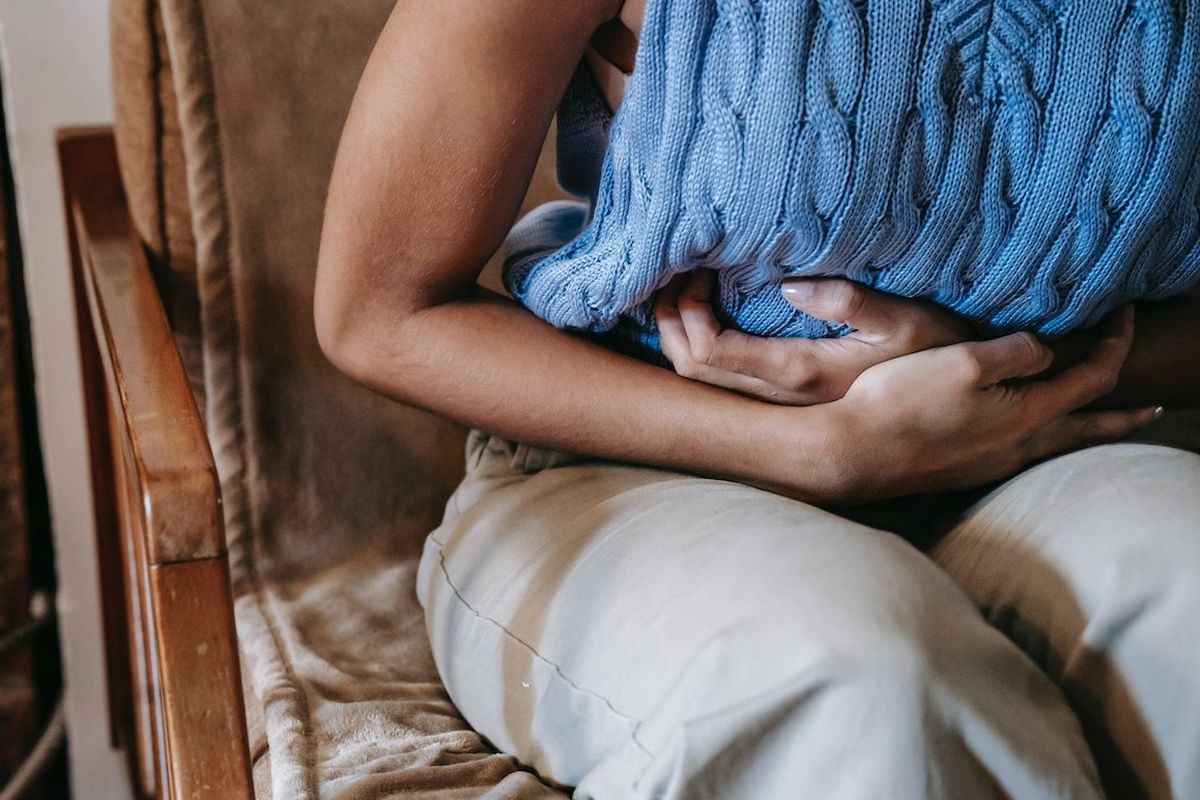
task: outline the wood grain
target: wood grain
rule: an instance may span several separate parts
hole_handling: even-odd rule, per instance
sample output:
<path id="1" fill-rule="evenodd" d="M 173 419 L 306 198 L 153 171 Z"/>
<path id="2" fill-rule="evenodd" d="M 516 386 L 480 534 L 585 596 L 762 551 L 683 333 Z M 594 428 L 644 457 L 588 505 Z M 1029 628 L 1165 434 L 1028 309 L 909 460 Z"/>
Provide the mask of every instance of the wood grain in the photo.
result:
<path id="1" fill-rule="evenodd" d="M 126 750 L 139 797 L 248 799 L 253 796 L 247 735 L 218 481 L 208 442 L 141 245 L 132 232 L 118 174 L 112 134 L 104 129 L 62 131 L 58 140 L 75 283 L 102 577 L 114 741 Z"/>
<path id="2" fill-rule="evenodd" d="M 70 205 L 71 222 L 78 235 L 84 287 L 108 389 L 114 399 L 121 439 L 130 449 L 146 505 L 148 558 L 153 565 L 216 556 L 225 552 L 218 501 L 218 481 L 206 435 L 140 242 L 133 236 L 116 173 L 109 184 L 94 180 L 83 184 Z"/>

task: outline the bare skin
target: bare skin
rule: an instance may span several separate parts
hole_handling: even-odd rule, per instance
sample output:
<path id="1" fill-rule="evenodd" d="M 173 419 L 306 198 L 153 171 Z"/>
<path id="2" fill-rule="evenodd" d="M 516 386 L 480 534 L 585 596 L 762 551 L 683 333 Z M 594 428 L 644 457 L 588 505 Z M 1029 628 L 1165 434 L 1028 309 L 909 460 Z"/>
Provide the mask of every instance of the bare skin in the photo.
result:
<path id="1" fill-rule="evenodd" d="M 1115 315 L 1084 359 L 1049 379 L 1010 381 L 1040 374 L 1052 361 L 1051 351 L 1029 334 L 937 346 L 864 368 L 839 399 L 814 405 L 775 404 L 656 368 L 554 329 L 512 301 L 477 287 L 476 277 L 513 222 L 559 98 L 597 29 L 620 12 L 620 0 L 404 0 L 397 4 L 363 75 L 342 138 L 330 186 L 317 278 L 315 316 L 318 339 L 330 360 L 352 378 L 387 396 L 523 442 L 741 481 L 815 503 L 848 504 L 918 491 L 974 485 L 1010 474 L 1030 462 L 1071 448 L 1124 436 L 1154 418 L 1154 410 L 1076 411 L 1112 392 L 1133 340 L 1131 315 Z"/>

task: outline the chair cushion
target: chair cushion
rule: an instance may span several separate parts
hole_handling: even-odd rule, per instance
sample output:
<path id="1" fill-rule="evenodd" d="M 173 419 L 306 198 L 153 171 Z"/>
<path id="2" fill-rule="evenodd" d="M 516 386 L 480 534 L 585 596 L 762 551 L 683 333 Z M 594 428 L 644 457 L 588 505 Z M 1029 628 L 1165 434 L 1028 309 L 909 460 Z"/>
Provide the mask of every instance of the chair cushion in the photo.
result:
<path id="1" fill-rule="evenodd" d="M 185 165 L 175 95 L 161 11 L 157 3 L 146 0 L 113 0 L 109 10 L 116 137 L 121 171 L 133 225 L 146 246 L 183 359 L 199 401 L 203 403 L 198 304 L 196 292 L 196 256 L 184 169 Z"/>
<path id="2" fill-rule="evenodd" d="M 221 480 L 239 637 L 250 686 L 259 703 L 270 759 L 259 758 L 255 779 L 269 778 L 273 797 L 531 798 L 561 796 L 505 756 L 492 752 L 458 715 L 437 678 L 413 588 L 417 553 L 463 470 L 463 431 L 455 425 L 374 395 L 337 374 L 318 351 L 311 316 L 313 281 L 324 197 L 335 149 L 354 86 L 394 0 L 158 0 L 171 76 L 196 264 L 209 435 Z M 154 202 L 156 171 L 165 168 L 166 113 L 159 129 L 119 125 L 130 158 L 124 169 L 142 218 L 139 229 L 152 247 L 170 209 Z M 145 75 L 166 75 L 165 65 L 142 59 L 122 68 L 142 77 L 139 109 L 168 95 Z M 545 201 L 552 173 L 548 155 L 530 203 Z"/>

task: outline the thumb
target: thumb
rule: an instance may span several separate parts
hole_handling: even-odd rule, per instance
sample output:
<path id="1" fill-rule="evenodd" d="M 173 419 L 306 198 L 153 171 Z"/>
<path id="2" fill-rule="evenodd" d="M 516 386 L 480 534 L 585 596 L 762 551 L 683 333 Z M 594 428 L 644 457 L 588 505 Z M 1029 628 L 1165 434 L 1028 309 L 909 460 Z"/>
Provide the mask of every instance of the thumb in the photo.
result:
<path id="1" fill-rule="evenodd" d="M 993 339 L 956 345 L 967 349 L 980 386 L 985 388 L 1007 380 L 1034 376 L 1049 368 L 1053 360 L 1053 351 L 1029 332 L 1020 332 Z"/>
<path id="2" fill-rule="evenodd" d="M 780 289 L 787 302 L 797 309 L 817 318 L 831 322 L 847 324 L 858 330 L 869 333 L 884 334 L 894 331 L 905 306 L 899 299 L 847 279 L 835 278 L 803 278 L 786 280 Z"/>

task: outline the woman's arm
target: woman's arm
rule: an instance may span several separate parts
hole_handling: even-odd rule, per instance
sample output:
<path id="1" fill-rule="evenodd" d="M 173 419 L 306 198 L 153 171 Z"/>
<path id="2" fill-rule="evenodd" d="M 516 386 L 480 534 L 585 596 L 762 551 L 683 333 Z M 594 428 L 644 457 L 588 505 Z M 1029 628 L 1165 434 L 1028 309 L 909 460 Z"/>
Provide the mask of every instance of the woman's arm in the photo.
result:
<path id="1" fill-rule="evenodd" d="M 925 351 L 915 363 L 896 358 L 849 403 L 797 408 L 768 404 L 686 379 L 556 331 L 510 301 L 479 289 L 474 281 L 516 216 L 557 103 L 595 28 L 618 10 L 612 0 L 400 0 L 373 53 L 350 111 L 332 176 L 317 276 L 315 318 L 319 342 L 335 366 L 382 394 L 515 439 L 621 460 L 660 465 L 748 482 L 805 499 L 849 502 L 941 484 L 965 485 L 995 478 L 1031 460 L 1091 440 L 1119 436 L 1145 421 L 1145 414 L 1072 415 L 1070 410 L 1095 398 L 1115 376 L 1126 351 L 1109 343 L 1078 369 L 1035 391 L 1001 392 L 989 384 L 1029 372 L 1049 354 L 1023 336 Z M 897 431 L 890 421 L 916 402 L 930 424 Z M 861 398 L 893 391 L 897 396 L 871 426 L 872 405 Z M 889 457 L 881 462 L 855 455 L 864 448 Z M 886 439 L 861 440 L 863 430 Z M 938 464 L 936 476 L 921 465 Z"/>
<path id="2" fill-rule="evenodd" d="M 773 408 L 610 352 L 553 329 L 511 301 L 476 287 L 475 278 L 514 221 L 556 106 L 594 30 L 619 10 L 615 0 L 400 0 L 384 30 L 362 78 L 341 141 L 330 186 L 317 277 L 315 311 L 317 334 L 327 356 L 344 372 L 382 394 L 523 441 L 636 462 L 659 464 L 764 484 L 783 471 L 770 457 L 781 452 Z M 812 463 L 800 467 L 815 496 L 823 490 L 820 411 L 799 418 L 793 437 Z"/>
<path id="3" fill-rule="evenodd" d="M 1183 408 L 1200 408 L 1200 297 L 1188 296 L 1156 302 L 1146 302 L 1137 304 L 1138 327 L 1130 354 L 1120 374 L 1115 390 L 1097 403 L 1097 407 L 1126 407 L 1152 404 Z M 1071 337 L 1064 344 L 1064 360 L 1075 358 L 1088 346 L 1091 336 Z"/>

